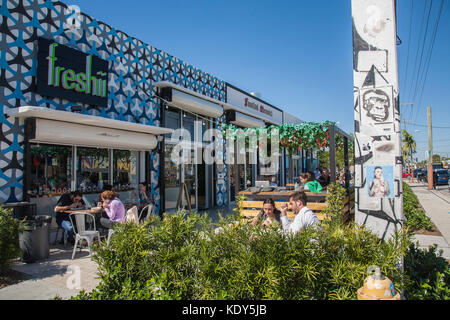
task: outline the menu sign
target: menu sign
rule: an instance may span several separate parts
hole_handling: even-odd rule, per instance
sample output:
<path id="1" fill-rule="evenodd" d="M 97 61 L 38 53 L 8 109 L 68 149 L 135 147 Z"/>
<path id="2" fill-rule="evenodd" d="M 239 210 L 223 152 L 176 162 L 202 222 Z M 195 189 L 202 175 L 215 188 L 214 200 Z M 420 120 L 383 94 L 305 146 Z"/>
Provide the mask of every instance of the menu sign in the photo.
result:
<path id="1" fill-rule="evenodd" d="M 227 85 L 227 103 L 236 107 L 236 110 L 246 114 L 251 115 L 257 118 L 271 123 L 278 124 L 282 124 L 283 120 L 283 115 L 282 111 L 264 102 L 256 97 L 250 95 L 228 84 Z"/>

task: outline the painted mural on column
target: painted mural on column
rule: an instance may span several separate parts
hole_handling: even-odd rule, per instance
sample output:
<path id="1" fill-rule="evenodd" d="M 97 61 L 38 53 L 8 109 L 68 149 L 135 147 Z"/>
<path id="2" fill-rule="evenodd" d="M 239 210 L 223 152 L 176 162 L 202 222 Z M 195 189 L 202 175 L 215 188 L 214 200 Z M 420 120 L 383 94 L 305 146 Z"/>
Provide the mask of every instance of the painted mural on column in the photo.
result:
<path id="1" fill-rule="evenodd" d="M 44 0 L 1 0 L 0 13 L 1 18 L 0 33 L 0 196 L 0 202 L 17 202 L 22 200 L 23 188 L 23 124 L 17 120 L 10 122 L 3 115 L 11 108 L 17 108 L 21 106 L 39 106 L 58 110 L 69 111 L 74 104 L 83 106 L 82 113 L 150 125 L 160 126 L 160 110 L 154 84 L 159 81 L 169 81 L 217 100 L 225 101 L 225 83 L 217 78 L 196 68 L 185 62 L 89 16 L 84 14 L 76 7 L 70 7 L 58 1 Z M 49 99 L 36 93 L 32 87 L 37 68 L 37 37 L 43 37 L 89 54 L 97 56 L 109 62 L 108 104 L 107 108 L 97 108 L 61 99 Z M 159 209 L 160 205 L 160 188 L 159 184 L 160 162 L 158 151 L 154 150 L 151 156 L 151 188 Z M 222 191 L 227 188 L 218 186 L 217 202 L 222 203 L 227 197 Z"/>
<path id="2" fill-rule="evenodd" d="M 394 0 L 352 0 L 353 33 L 354 104 L 355 126 L 355 221 L 370 228 L 383 239 L 388 239 L 396 230 L 400 230 L 404 218 L 402 207 L 402 182 L 401 178 L 402 166 L 400 121 L 397 61 L 395 7 Z"/>

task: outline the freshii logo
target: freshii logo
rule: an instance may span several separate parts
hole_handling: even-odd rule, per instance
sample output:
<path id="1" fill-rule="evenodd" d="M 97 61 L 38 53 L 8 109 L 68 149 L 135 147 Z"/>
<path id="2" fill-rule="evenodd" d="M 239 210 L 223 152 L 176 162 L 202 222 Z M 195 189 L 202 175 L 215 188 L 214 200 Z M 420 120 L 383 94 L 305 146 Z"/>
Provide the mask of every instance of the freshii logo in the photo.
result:
<path id="1" fill-rule="evenodd" d="M 93 55 L 90 55 L 46 39 L 40 38 L 39 43 L 37 86 L 38 93 L 48 96 L 62 98 L 75 102 L 80 102 L 92 105 L 103 106 L 107 106 L 108 86 L 108 62 Z"/>
<path id="2" fill-rule="evenodd" d="M 48 65 L 48 85 L 57 87 L 61 86 L 67 90 L 74 90 L 80 93 L 91 94 L 95 96 L 103 97 L 107 97 L 107 79 L 103 79 L 108 73 L 100 71 L 96 73 L 99 78 L 92 76 L 92 55 L 86 56 L 86 67 L 85 72 L 76 73 L 74 70 L 56 65 L 58 59 L 55 55 L 55 50 L 58 45 L 57 43 L 52 43 L 49 47 L 49 51 L 50 53 L 48 57 L 49 62 Z"/>

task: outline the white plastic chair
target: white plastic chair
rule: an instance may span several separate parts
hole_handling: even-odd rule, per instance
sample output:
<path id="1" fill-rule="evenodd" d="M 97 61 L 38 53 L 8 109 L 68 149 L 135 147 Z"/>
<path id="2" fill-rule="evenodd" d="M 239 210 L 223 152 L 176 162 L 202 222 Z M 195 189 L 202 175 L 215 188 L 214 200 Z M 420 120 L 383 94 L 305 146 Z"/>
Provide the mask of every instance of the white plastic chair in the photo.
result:
<path id="1" fill-rule="evenodd" d="M 133 207 L 129 209 L 126 213 L 126 222 L 132 222 L 136 224 L 140 224 L 139 223 L 138 211 L 137 206 L 133 206 Z"/>
<path id="2" fill-rule="evenodd" d="M 153 216 L 153 204 L 148 204 L 150 205 L 146 205 L 140 212 L 139 217 L 139 221 L 144 222 L 149 219 L 152 214 Z M 147 209 L 148 211 L 147 215 L 143 220 L 142 218 L 143 214 Z"/>
<path id="3" fill-rule="evenodd" d="M 75 242 L 72 257 L 73 261 L 75 254 L 79 241 L 83 239 L 87 241 L 89 250 L 90 257 L 92 253 L 91 249 L 91 245 L 94 239 L 97 238 L 100 245 L 100 234 L 97 230 L 95 224 L 95 219 L 92 214 L 80 212 L 81 213 L 73 213 L 69 215 L 69 216 L 75 236 Z M 91 227 L 86 228 L 87 223 L 93 227 L 93 231 Z"/>
<path id="4" fill-rule="evenodd" d="M 114 229 L 110 228 L 111 229 L 108 229 L 107 245 L 107 247 L 109 247 L 110 239 L 113 233 L 115 232 Z"/>

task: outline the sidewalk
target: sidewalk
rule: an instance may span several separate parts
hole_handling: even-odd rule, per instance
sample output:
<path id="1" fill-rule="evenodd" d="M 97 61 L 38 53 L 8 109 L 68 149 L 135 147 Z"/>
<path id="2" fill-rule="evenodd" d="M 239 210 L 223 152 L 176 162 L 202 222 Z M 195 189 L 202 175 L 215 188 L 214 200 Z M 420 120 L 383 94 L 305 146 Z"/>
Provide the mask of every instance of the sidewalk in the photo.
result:
<path id="1" fill-rule="evenodd" d="M 442 249 L 443 253 L 442 256 L 446 259 L 450 260 L 450 194 L 449 185 L 439 186 L 438 185 L 436 190 L 428 190 L 428 186 L 425 184 L 420 182 L 410 183 L 408 180 L 407 182 L 411 187 L 425 211 L 427 216 L 431 218 L 432 221 L 439 230 L 442 236 L 421 235 L 418 234 L 414 236 L 415 240 L 419 242 L 419 248 L 427 248 L 434 244 L 438 244 L 438 250 Z"/>
<path id="2" fill-rule="evenodd" d="M 74 260 L 71 259 L 72 253 L 72 247 L 65 248 L 61 245 L 51 246 L 49 259 L 35 263 L 28 264 L 18 261 L 13 264 L 12 269 L 26 274 L 30 279 L 11 286 L 0 289 L 0 300 L 50 300 L 56 297 L 63 299 L 69 299 L 77 294 L 82 290 L 89 292 L 97 286 L 99 282 L 97 278 L 97 264 L 90 259 L 88 249 L 77 251 Z"/>
<path id="3" fill-rule="evenodd" d="M 64 299 L 69 299 L 77 295 L 82 290 L 89 292 L 96 288 L 100 281 L 97 276 L 97 265 L 89 256 L 88 249 L 83 249 L 80 253 L 78 250 L 73 261 L 71 260 L 72 252 L 72 247 L 65 248 L 61 245 L 55 245 L 50 247 L 50 255 L 48 260 L 30 264 L 26 264 L 18 261 L 13 264 L 12 269 L 26 274 L 30 279 L 21 282 L 17 284 L 0 289 L 0 300 L 48 300 L 57 297 Z M 201 214 L 208 214 L 214 224 L 218 222 L 220 213 L 224 216 L 228 214 L 228 208 L 221 208 L 202 211 Z M 53 240 L 56 232 L 52 231 L 50 240 Z"/>

